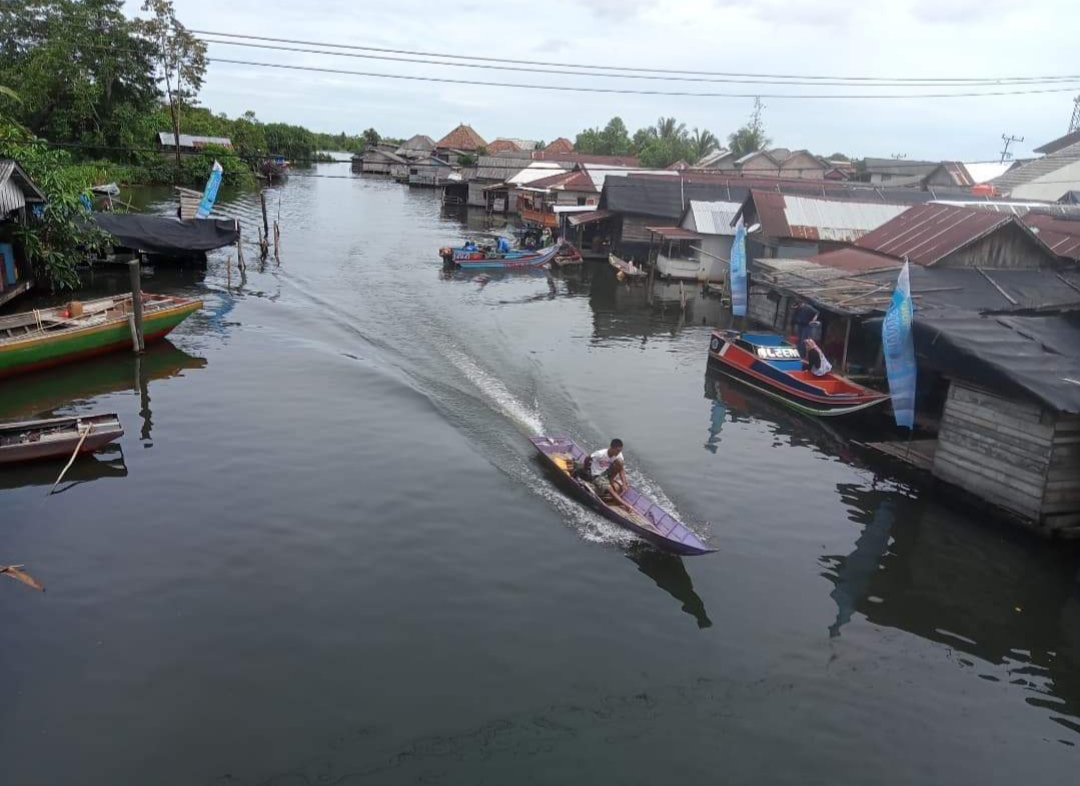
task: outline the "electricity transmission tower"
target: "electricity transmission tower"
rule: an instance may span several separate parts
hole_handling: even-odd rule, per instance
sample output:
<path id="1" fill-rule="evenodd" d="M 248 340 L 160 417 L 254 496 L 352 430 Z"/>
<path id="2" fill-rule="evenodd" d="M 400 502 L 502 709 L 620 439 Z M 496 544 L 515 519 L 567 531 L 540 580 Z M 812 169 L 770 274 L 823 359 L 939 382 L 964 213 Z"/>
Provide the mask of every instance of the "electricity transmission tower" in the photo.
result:
<path id="1" fill-rule="evenodd" d="M 1074 106 L 1068 131 L 1068 133 L 1072 133 L 1076 131 L 1080 131 L 1080 96 L 1077 96 L 1074 100 Z"/>

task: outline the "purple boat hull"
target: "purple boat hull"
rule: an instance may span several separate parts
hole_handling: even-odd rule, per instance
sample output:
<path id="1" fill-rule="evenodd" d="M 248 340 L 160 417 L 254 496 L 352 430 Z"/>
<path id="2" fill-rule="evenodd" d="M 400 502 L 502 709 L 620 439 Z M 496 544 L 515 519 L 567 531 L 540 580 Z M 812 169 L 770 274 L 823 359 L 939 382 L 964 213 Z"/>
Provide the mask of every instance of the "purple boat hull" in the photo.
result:
<path id="1" fill-rule="evenodd" d="M 632 487 L 627 488 L 621 495 L 633 510 L 610 505 L 600 498 L 590 484 L 575 478 L 564 462 L 568 459 L 580 465 L 588 454 L 570 438 L 563 436 L 537 436 L 529 439 L 551 467 L 558 472 L 560 478 L 581 500 L 606 518 L 627 529 L 659 549 L 684 556 L 703 555 L 717 550 L 708 546 L 689 528 L 642 493 Z"/>

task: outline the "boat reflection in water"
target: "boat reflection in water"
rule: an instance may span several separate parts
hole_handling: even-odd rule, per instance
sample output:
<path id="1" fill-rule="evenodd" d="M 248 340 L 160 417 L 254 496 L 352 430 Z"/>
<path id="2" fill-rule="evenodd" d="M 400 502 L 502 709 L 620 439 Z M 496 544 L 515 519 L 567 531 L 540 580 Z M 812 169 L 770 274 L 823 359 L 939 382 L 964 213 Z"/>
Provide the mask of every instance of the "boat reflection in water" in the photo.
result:
<path id="1" fill-rule="evenodd" d="M 678 556 L 661 552 L 645 546 L 635 546 L 625 555 L 637 565 L 638 570 L 653 580 L 655 584 L 681 603 L 683 611 L 695 618 L 700 629 L 711 627 L 712 623 L 707 615 L 704 603 L 693 587 L 693 583 L 682 559 Z"/>
<path id="2" fill-rule="evenodd" d="M 121 446 L 117 444 L 110 444 L 91 454 L 80 455 L 64 476 L 63 482 L 54 493 L 59 494 L 81 484 L 104 478 L 122 478 L 128 475 Z M 51 487 L 56 481 L 67 462 L 67 458 L 53 459 L 6 466 L 0 474 L 0 490 L 9 490 L 33 486 Z"/>
<path id="3" fill-rule="evenodd" d="M 828 631 L 835 638 L 860 615 L 873 625 L 901 630 L 951 648 L 958 666 L 983 679 L 1007 683 L 1024 692 L 1026 704 L 1046 709 L 1057 724 L 1080 735 L 1080 561 L 1076 552 L 1003 527 L 989 538 L 985 529 L 996 525 L 957 515 L 932 500 L 912 498 L 889 481 L 875 478 L 870 485 L 840 484 L 837 491 L 850 512 L 848 517 L 862 528 L 849 554 L 820 557 L 824 577 L 834 585 L 831 595 L 838 609 Z"/>
<path id="4" fill-rule="evenodd" d="M 140 397 L 141 439 L 150 440 L 152 429 L 150 382 L 180 376 L 186 371 L 206 367 L 207 361 L 184 352 L 165 339 L 150 345 L 141 357 L 120 353 L 73 363 L 46 371 L 25 375 L 0 383 L 0 419 L 15 420 L 43 418 L 79 411 L 95 404 L 98 397 L 126 391 L 136 391 Z M 64 484 L 57 489 L 57 493 L 83 483 L 103 478 L 126 477 L 127 471 L 120 445 L 111 445 L 91 455 L 80 455 L 65 476 Z M 0 475 L 0 490 L 54 484 L 67 459 L 53 461 L 29 462 L 6 467 Z"/>
<path id="5" fill-rule="evenodd" d="M 120 353 L 72 363 L 46 371 L 24 375 L 16 379 L 0 382 L 0 419 L 26 419 L 51 416 L 60 408 L 84 404 L 97 397 L 126 390 L 136 390 L 148 400 L 149 381 L 179 376 L 186 370 L 204 368 L 207 361 L 184 352 L 164 338 L 148 347 L 141 357 Z"/>
<path id="6" fill-rule="evenodd" d="M 801 415 L 763 395 L 754 392 L 720 374 L 710 364 L 706 369 L 704 384 L 704 396 L 714 402 L 710 414 L 710 424 L 704 448 L 715 454 L 721 441 L 721 433 L 726 422 L 757 422 L 766 425 L 775 439 L 774 445 L 809 446 L 850 463 L 855 463 L 855 454 L 850 450 L 848 430 L 853 437 L 858 433 L 833 421 Z"/>

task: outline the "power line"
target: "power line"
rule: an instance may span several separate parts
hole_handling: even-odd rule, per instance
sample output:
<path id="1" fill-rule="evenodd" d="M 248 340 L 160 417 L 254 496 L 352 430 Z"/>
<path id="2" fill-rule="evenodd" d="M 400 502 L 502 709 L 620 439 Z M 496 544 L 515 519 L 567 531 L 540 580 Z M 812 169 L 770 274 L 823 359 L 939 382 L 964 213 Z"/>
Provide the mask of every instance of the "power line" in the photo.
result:
<path id="1" fill-rule="evenodd" d="M 1080 76 L 1058 75 L 1018 77 L 925 77 L 873 77 L 791 74 L 770 74 L 734 72 L 683 70 L 573 63 L 562 65 L 567 68 L 608 71 L 755 79 L 797 79 L 853 82 L 857 84 L 866 83 L 922 83 L 997 84 L 1015 81 L 1076 81 Z M 190 30 L 193 34 L 279 43 L 414 56 L 522 65 L 551 66 L 550 62 L 542 61 L 489 57 L 343 44 L 199 30 Z"/>
<path id="2" fill-rule="evenodd" d="M 391 62 L 541 74 L 657 81 L 795 86 L 841 86 L 872 85 L 876 87 L 889 87 L 952 86 L 952 80 L 926 79 L 915 79 L 899 82 L 895 80 L 862 78 L 856 83 L 847 78 L 825 81 L 820 77 L 785 78 L 769 76 L 713 77 L 615 73 L 591 73 L 587 71 L 541 67 L 462 62 L 447 62 L 409 57 L 395 57 L 351 51 L 327 51 L 326 47 L 334 45 L 321 44 L 322 49 L 240 41 L 230 41 L 202 38 L 203 42 L 209 44 L 341 57 L 346 57 Z M 1080 82 L 1080 75 L 1075 76 L 987 78 L 954 83 L 959 87 L 1019 85 L 1028 84 L 1059 84 Z"/>
<path id="3" fill-rule="evenodd" d="M 359 71 L 322 67 L 207 57 L 207 62 L 310 72 L 433 83 L 579 93 L 705 98 L 749 98 L 826 100 L 831 99 L 876 100 L 966 98 L 1014 96 L 1074 92 L 1078 85 L 1030 90 L 907 94 L 829 94 L 767 93 L 756 92 L 744 93 L 711 93 L 687 91 L 646 90 L 638 89 L 504 82 L 458 79 L 443 77 Z"/>

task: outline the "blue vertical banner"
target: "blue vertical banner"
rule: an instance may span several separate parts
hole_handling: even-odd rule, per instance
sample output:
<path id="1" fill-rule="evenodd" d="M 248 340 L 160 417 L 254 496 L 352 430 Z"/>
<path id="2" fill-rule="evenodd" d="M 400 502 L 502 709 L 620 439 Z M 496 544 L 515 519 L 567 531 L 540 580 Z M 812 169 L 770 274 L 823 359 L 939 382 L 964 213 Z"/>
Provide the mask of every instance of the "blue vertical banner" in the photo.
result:
<path id="1" fill-rule="evenodd" d="M 219 162 L 215 161 L 210 176 L 206 184 L 202 198 L 198 206 L 195 218 L 204 219 L 209 217 L 211 213 L 215 202 L 222 178 L 223 170 Z"/>
<path id="2" fill-rule="evenodd" d="M 730 258 L 729 272 L 732 309 L 733 315 L 745 317 L 747 309 L 746 230 L 741 216 L 737 222 Z"/>
<path id="3" fill-rule="evenodd" d="M 889 388 L 891 395 L 896 425 L 913 429 L 914 419 L 916 380 L 916 364 L 914 352 L 912 328 L 913 318 L 913 305 L 910 288 L 909 262 L 905 260 L 904 265 L 899 275 L 896 287 L 882 325 L 882 341 Z"/>

